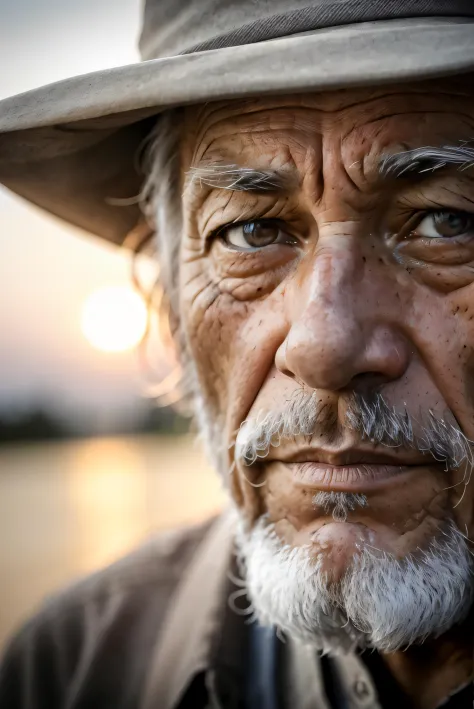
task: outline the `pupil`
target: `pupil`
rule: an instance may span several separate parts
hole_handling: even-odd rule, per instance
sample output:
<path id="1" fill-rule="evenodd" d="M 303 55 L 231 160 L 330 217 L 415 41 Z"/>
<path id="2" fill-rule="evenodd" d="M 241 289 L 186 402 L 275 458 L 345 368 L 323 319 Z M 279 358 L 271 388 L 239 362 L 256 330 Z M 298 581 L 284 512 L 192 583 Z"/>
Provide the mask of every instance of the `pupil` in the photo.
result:
<path id="1" fill-rule="evenodd" d="M 470 220 L 469 216 L 451 212 L 439 214 L 436 219 L 436 225 L 439 231 L 442 235 L 449 236 L 459 235 L 469 230 L 470 226 Z"/>
<path id="2" fill-rule="evenodd" d="M 266 225 L 260 224 L 257 222 L 251 222 L 243 225 L 243 231 L 247 241 L 252 246 L 265 246 L 274 243 L 278 235 L 278 228 L 270 224 Z"/>
<path id="3" fill-rule="evenodd" d="M 448 218 L 448 226 L 454 229 L 459 226 L 462 225 L 462 220 L 459 216 L 451 214 L 450 214 Z"/>

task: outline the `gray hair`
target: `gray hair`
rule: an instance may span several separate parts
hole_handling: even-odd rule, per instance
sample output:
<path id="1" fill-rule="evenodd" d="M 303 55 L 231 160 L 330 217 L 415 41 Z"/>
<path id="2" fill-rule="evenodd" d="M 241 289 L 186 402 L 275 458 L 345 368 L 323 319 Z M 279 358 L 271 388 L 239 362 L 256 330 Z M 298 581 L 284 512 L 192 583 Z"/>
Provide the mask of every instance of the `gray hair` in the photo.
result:
<path id="1" fill-rule="evenodd" d="M 179 145 L 181 133 L 181 122 L 178 110 L 170 110 L 162 113 L 150 137 L 144 168 L 147 176 L 140 195 L 140 202 L 144 215 L 155 232 L 154 248 L 158 257 L 160 270 L 160 282 L 175 313 L 179 312 L 178 275 L 179 253 L 183 226 L 182 211 L 182 192 Z"/>
<path id="2" fill-rule="evenodd" d="M 319 398 L 317 393 L 300 388 L 280 408 L 269 411 L 258 411 L 243 422 L 236 436 L 234 453 L 235 459 L 250 467 L 269 454 L 271 448 L 277 447 L 283 442 L 302 436 L 308 438 L 320 433 L 329 439 L 338 436 L 344 426 L 359 434 L 360 439 L 391 448 L 415 449 L 431 456 L 434 460 L 444 463 L 448 468 L 457 469 L 465 465 L 469 476 L 474 467 L 474 457 L 473 442 L 467 438 L 458 425 L 453 414 L 447 410 L 444 416 L 437 416 L 432 410 L 420 411 L 417 417 L 411 416 L 405 405 L 401 411 L 390 405 L 379 391 L 363 395 L 354 392 L 346 401 L 347 407 L 343 422 L 338 420 L 337 407 L 328 405 Z"/>
<path id="3" fill-rule="evenodd" d="M 167 403 L 169 395 L 176 406 L 186 415 L 196 415 L 195 401 L 199 394 L 192 360 L 187 354 L 186 343 L 180 321 L 179 274 L 179 255 L 183 228 L 181 167 L 180 163 L 181 113 L 179 109 L 165 111 L 160 117 L 148 140 L 143 168 L 147 176 L 140 194 L 140 203 L 142 211 L 154 235 L 152 246 L 152 255 L 156 257 L 159 270 L 159 277 L 152 289 L 161 291 L 157 299 L 149 298 L 149 302 L 155 302 L 159 311 L 159 317 L 168 319 L 175 344 L 180 365 L 177 371 L 170 373 L 171 385 L 162 392 L 161 381 L 158 385 L 159 393 L 156 397 Z M 152 387 L 150 396 L 155 396 Z"/>
<path id="4" fill-rule="evenodd" d="M 405 174 L 414 172 L 421 173 L 429 172 L 433 173 L 446 167 L 455 168 L 462 172 L 474 168 L 474 148 L 469 141 L 465 141 L 458 145 L 448 145 L 439 147 L 433 146 L 428 146 L 405 151 L 384 157 L 381 162 L 380 171 L 383 176 L 389 176 L 400 177 Z"/>
<path id="5" fill-rule="evenodd" d="M 141 206 L 147 220 L 156 232 L 155 245 L 159 257 L 161 282 L 173 309 L 178 313 L 179 305 L 178 283 L 179 253 L 183 226 L 182 209 L 182 196 L 183 180 L 180 161 L 179 147 L 182 123 L 182 109 L 171 109 L 162 113 L 150 137 L 145 169 L 147 175 L 140 197 Z M 448 166 L 463 171 L 474 167 L 474 148 L 468 140 L 456 145 L 449 145 L 438 147 L 428 146 L 400 152 L 395 154 L 382 156 L 379 168 L 382 177 L 399 176 L 408 173 L 434 172 Z M 189 172 L 190 179 L 206 186 L 235 190 L 254 189 L 256 185 L 263 191 L 278 187 L 281 177 L 270 171 L 260 171 L 245 167 L 224 164 L 207 167 L 192 167 Z"/>
<path id="6" fill-rule="evenodd" d="M 323 651 L 337 654 L 360 648 L 371 647 L 383 652 L 392 652 L 424 641 L 428 636 L 437 637 L 468 616 L 474 595 L 473 561 L 467 540 L 449 519 L 439 530 L 425 550 L 419 549 L 400 559 L 371 545 L 369 539 L 363 544 L 339 582 L 334 582 L 323 569 L 323 556 L 310 546 L 292 547 L 282 542 L 266 516 L 262 516 L 250 531 L 239 525 L 237 540 L 244 574 L 244 586 L 251 604 L 245 613 L 265 626 L 272 626 Z"/>
<path id="7" fill-rule="evenodd" d="M 368 506 L 368 501 L 365 494 L 344 492 L 340 491 L 320 491 L 312 497 L 312 504 L 316 509 L 321 508 L 327 515 L 330 511 L 334 520 L 341 522 L 346 521 L 349 514 L 357 509 L 361 509 Z"/>
<path id="8" fill-rule="evenodd" d="M 183 372 L 179 387 L 183 402 L 188 403 L 200 396 L 196 384 L 196 378 L 191 358 L 187 355 L 184 337 L 179 325 L 180 315 L 179 280 L 179 255 L 183 229 L 182 193 L 184 183 L 180 159 L 180 144 L 182 125 L 183 109 L 169 109 L 161 114 L 147 142 L 148 146 L 144 168 L 147 176 L 138 199 L 145 217 L 155 234 L 153 243 L 159 266 L 159 284 L 165 295 L 165 300 L 169 307 L 168 315 L 174 320 L 175 325 L 171 327 L 177 343 Z M 420 148 L 382 157 L 379 168 L 382 176 L 400 176 L 408 172 L 434 171 L 450 165 L 462 171 L 474 166 L 474 148 L 465 142 L 457 146 L 430 147 Z M 231 190 L 253 189 L 257 186 L 262 191 L 279 187 L 284 176 L 279 176 L 271 171 L 263 171 L 223 164 L 206 168 L 191 168 L 188 174 L 191 181 L 198 181 L 202 184 Z M 204 412 L 201 400 L 197 412 L 200 418 L 209 419 L 209 412 Z"/>

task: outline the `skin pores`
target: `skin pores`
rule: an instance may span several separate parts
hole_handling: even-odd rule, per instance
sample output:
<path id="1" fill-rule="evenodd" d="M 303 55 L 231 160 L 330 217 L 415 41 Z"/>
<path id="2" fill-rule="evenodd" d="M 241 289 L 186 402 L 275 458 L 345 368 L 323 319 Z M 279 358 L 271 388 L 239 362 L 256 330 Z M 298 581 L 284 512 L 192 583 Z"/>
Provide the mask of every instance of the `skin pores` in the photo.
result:
<path id="1" fill-rule="evenodd" d="M 451 89 L 439 81 L 435 92 L 430 85 L 314 95 L 218 104 L 188 110 L 183 151 L 183 168 L 220 164 L 286 171 L 293 186 L 281 193 L 236 191 L 187 182 L 184 189 L 185 224 L 181 257 L 182 324 L 207 407 L 223 426 L 222 450 L 231 446 L 240 423 L 255 411 L 270 409 L 302 387 L 320 392 L 334 408 L 352 390 L 378 388 L 393 406 L 405 407 L 415 417 L 428 409 L 443 417 L 450 410 L 468 437 L 474 437 L 472 412 L 474 321 L 471 264 L 474 259 L 474 224 L 462 243 L 416 235 L 417 224 L 434 209 L 468 212 L 474 200 L 474 183 L 468 170 L 413 175 L 407 180 L 382 178 L 378 169 L 382 156 L 418 147 L 456 144 L 473 134 L 474 102 L 459 85 Z M 364 524 L 371 524 L 381 545 L 400 556 L 427 542 L 439 520 L 451 513 L 461 530 L 472 531 L 472 485 L 464 493 L 464 485 L 456 486 L 465 471 L 443 471 L 442 466 L 429 464 L 422 472 L 369 494 L 369 507 L 363 511 Z M 312 496 L 293 481 L 288 466 L 259 467 L 268 484 L 258 489 L 248 484 L 249 470 L 234 474 L 233 494 L 251 521 L 267 510 L 287 541 L 303 542 L 320 522 L 302 500 Z M 294 243 L 273 243 L 257 248 L 239 249 L 215 233 L 229 223 L 266 219 L 294 238 Z M 350 445 L 348 437 L 336 447 Z"/>
<path id="2" fill-rule="evenodd" d="M 219 423 L 222 472 L 230 471 L 232 496 L 250 524 L 266 513 L 283 541 L 293 545 L 312 544 L 337 580 L 361 544 L 367 542 L 400 558 L 426 546 L 448 518 L 473 538 L 473 484 L 465 485 L 466 469 L 446 470 L 444 465 L 413 452 L 390 450 L 410 467 L 403 475 L 374 484 L 352 482 L 348 489 L 366 494 L 368 506 L 349 512 L 346 522 L 336 522 L 311 502 L 320 485 L 302 482 L 291 463 L 291 447 L 324 450 L 325 463 L 341 467 L 340 453 L 360 444 L 356 435 L 340 426 L 336 437 L 323 432 L 285 444 L 254 468 L 232 464 L 233 445 L 240 425 L 247 417 L 279 407 L 299 390 L 314 391 L 339 420 L 350 393 L 380 391 L 391 406 L 407 411 L 416 419 L 429 411 L 441 419 L 449 415 L 469 438 L 474 438 L 474 216 L 474 171 L 449 169 L 400 177 L 381 175 L 383 156 L 426 146 L 458 145 L 474 135 L 474 102 L 466 83 L 449 80 L 415 85 L 221 103 L 186 110 L 182 153 L 183 175 L 193 167 L 236 166 L 284 173 L 286 188 L 248 191 L 186 178 L 183 187 L 184 227 L 180 261 L 181 325 L 208 416 Z M 381 451 L 365 442 L 365 452 Z"/>

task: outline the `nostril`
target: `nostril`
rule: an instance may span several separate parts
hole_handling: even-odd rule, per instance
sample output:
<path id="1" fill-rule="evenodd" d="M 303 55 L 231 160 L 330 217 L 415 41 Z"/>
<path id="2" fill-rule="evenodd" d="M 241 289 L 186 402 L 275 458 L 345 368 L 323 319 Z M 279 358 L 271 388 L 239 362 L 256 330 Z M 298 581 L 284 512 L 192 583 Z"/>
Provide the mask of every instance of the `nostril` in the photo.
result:
<path id="1" fill-rule="evenodd" d="M 353 376 L 350 383 L 351 388 L 355 391 L 360 391 L 360 392 L 368 390 L 372 391 L 377 388 L 382 386 L 390 381 L 390 378 L 378 372 L 368 372 L 362 372 Z"/>

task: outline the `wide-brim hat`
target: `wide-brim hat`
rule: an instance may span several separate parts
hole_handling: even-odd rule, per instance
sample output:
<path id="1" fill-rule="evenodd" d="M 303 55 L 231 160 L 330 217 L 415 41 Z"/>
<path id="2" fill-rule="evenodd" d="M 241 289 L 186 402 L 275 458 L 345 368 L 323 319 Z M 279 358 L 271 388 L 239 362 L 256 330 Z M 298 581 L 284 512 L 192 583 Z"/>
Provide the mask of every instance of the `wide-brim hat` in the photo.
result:
<path id="1" fill-rule="evenodd" d="M 159 113 L 168 108 L 218 100 L 307 91 L 317 91 L 419 80 L 474 71 L 474 0 L 147 0 L 140 44 L 143 62 L 72 78 L 0 101 L 0 182 L 16 193 L 62 219 L 120 245 L 141 217 L 139 207 L 132 198 L 138 194 L 144 178 L 137 157 Z"/>

